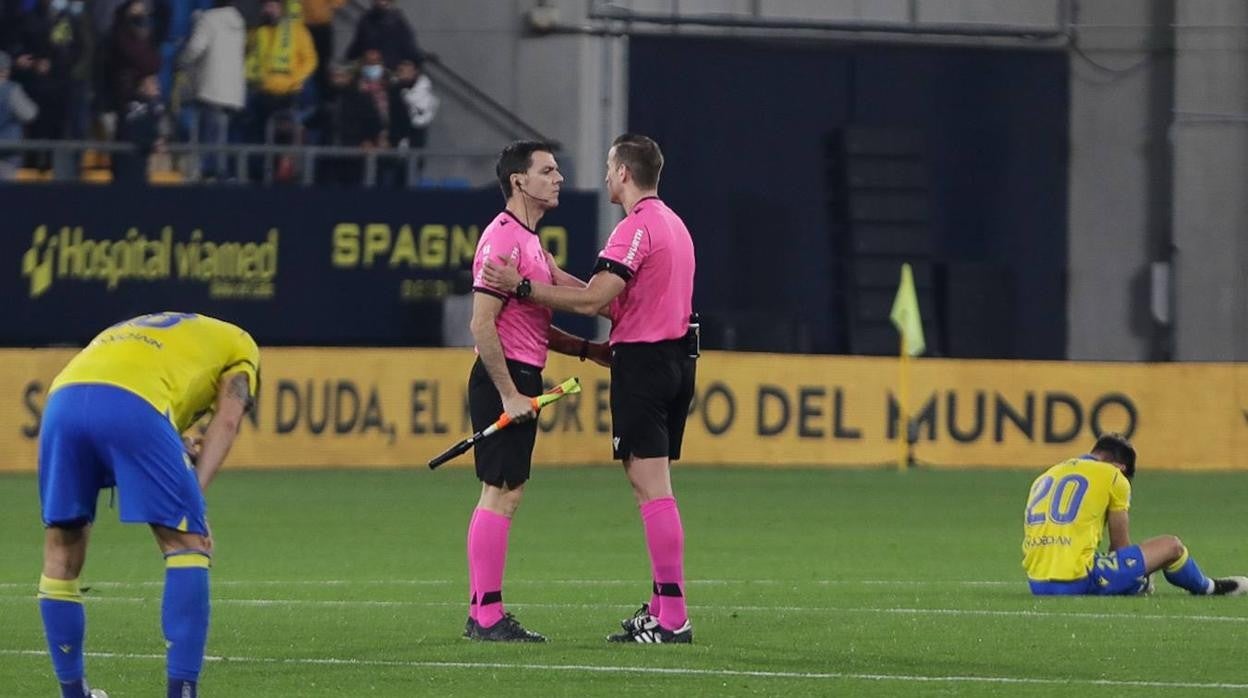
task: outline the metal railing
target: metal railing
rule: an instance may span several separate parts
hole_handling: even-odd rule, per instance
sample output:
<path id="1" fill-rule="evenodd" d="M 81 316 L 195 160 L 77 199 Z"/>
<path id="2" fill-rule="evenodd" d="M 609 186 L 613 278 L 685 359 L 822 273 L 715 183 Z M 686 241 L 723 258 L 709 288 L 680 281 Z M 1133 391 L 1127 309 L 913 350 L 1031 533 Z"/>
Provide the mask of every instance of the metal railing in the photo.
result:
<path id="1" fill-rule="evenodd" d="M 671 11 L 634 9 L 605 0 L 589 0 L 584 19 L 563 20 L 560 7 L 545 0 L 539 1 L 526 15 L 526 26 L 533 34 L 574 34 L 611 37 L 656 35 L 667 36 L 683 31 L 735 37 L 784 38 L 810 37 L 911 43 L 993 45 L 1018 45 L 1059 48 L 1070 44 L 1072 29 L 1071 20 L 1073 0 L 1056 0 L 1052 23 L 1028 24 L 957 21 L 932 21 L 921 19 L 919 0 L 908 0 L 895 19 L 860 19 L 848 17 L 807 18 L 767 12 L 757 0 L 751 3 L 748 10 L 733 12 L 703 12 L 682 8 L 677 0 L 671 1 Z M 893 4 L 894 13 L 902 6 Z"/>
<path id="2" fill-rule="evenodd" d="M 388 149 L 311 145 L 171 143 L 158 150 L 183 161 L 169 171 L 182 173 L 184 183 L 197 183 L 203 181 L 199 175 L 201 159 L 209 155 L 224 155 L 231 164 L 229 179 L 237 183 L 258 183 L 271 184 L 277 181 L 272 163 L 274 158 L 291 158 L 298 177 L 281 181 L 298 183 L 306 186 L 315 184 L 318 169 L 328 159 L 338 162 L 362 162 L 359 186 L 372 187 L 377 185 L 381 163 L 399 163 L 405 186 L 412 188 L 430 185 L 423 178 L 426 161 L 439 159 L 492 161 L 498 155 L 492 152 L 448 151 L 404 148 Z M 135 146 L 128 143 L 63 140 L 0 141 L 0 153 L 50 153 L 54 176 L 47 178 L 53 181 L 87 181 L 81 175 L 82 169 L 75 163 L 87 152 L 114 154 L 135 154 Z M 78 177 L 64 176 L 70 172 L 80 173 Z M 255 170 L 262 171 L 261 177 L 254 177 Z"/>
<path id="3" fill-rule="evenodd" d="M 484 119 L 494 122 L 496 126 L 514 138 L 526 138 L 538 140 L 550 144 L 557 149 L 562 148 L 560 143 L 526 121 L 482 90 L 474 83 L 445 64 L 437 54 L 425 52 L 425 66 L 435 80 L 438 87 L 456 96 L 465 107 L 475 112 Z"/>

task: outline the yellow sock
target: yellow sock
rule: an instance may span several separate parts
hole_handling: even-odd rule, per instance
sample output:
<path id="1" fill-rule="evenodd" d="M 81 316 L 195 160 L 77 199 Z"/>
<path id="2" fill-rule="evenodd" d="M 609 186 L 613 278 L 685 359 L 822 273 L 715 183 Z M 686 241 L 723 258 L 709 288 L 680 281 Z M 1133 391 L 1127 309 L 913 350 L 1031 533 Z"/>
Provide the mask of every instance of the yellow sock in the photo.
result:
<path id="1" fill-rule="evenodd" d="M 1185 546 L 1181 555 L 1174 563 L 1165 567 L 1165 571 L 1170 572 L 1176 572 L 1182 568 L 1187 562 L 1190 556 Z"/>
<path id="2" fill-rule="evenodd" d="M 38 590 L 38 598 L 77 603 L 82 604 L 82 596 L 78 579 L 64 580 L 54 579 L 41 574 Z"/>
<path id="3" fill-rule="evenodd" d="M 197 551 L 184 551 L 169 554 L 165 557 L 166 568 L 211 568 L 211 558 L 205 553 Z"/>

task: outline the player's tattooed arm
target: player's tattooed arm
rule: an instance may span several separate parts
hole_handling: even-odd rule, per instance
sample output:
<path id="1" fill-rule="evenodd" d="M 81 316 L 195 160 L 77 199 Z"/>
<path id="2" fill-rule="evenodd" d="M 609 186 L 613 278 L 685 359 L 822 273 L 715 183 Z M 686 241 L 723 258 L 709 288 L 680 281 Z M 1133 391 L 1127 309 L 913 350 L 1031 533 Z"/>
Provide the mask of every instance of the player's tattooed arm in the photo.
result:
<path id="1" fill-rule="evenodd" d="M 244 416 L 252 401 L 248 376 L 245 372 L 235 371 L 224 376 L 219 386 L 214 414 L 206 429 L 196 469 L 201 489 L 206 489 L 223 463 L 237 434 Z"/>
<path id="2" fill-rule="evenodd" d="M 253 406 L 253 399 L 250 392 L 250 385 L 248 377 L 242 373 L 235 373 L 229 379 L 227 385 L 227 395 L 240 401 L 245 405 L 244 410 L 250 410 Z"/>

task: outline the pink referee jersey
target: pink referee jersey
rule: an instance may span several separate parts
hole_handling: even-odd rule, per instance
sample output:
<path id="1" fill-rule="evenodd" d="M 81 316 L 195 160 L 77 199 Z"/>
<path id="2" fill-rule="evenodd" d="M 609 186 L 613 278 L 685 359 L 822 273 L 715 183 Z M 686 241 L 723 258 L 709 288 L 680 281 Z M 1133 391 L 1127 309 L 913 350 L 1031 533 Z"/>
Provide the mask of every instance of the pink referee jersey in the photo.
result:
<path id="1" fill-rule="evenodd" d="M 649 343 L 678 339 L 686 334 L 691 313 L 695 263 L 694 248 L 690 234 L 681 218 L 657 197 L 647 197 L 640 200 L 613 231 L 599 257 L 594 273 L 606 269 L 624 278 L 626 287 L 613 301 L 610 309 L 613 325 L 610 335 L 610 344 L 643 342 Z"/>
<path id="2" fill-rule="evenodd" d="M 474 291 L 495 296 L 503 300 L 504 306 L 497 317 L 496 326 L 504 357 L 543 369 L 547 361 L 548 333 L 552 318 L 552 311 L 527 299 L 522 300 L 485 282 L 482 275 L 485 261 L 489 259 L 497 263 L 500 258 L 512 260 L 521 276 L 538 283 L 553 284 L 553 277 L 538 235 L 507 211 L 502 211 L 486 228 L 479 239 L 473 263 Z"/>

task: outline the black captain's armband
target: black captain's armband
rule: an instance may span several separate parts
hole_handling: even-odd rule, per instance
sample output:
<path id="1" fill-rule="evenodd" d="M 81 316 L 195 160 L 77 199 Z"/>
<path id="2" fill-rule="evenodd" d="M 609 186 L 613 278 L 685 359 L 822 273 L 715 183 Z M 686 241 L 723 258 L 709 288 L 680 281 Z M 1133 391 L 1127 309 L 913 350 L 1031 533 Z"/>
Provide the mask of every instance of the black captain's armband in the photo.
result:
<path id="1" fill-rule="evenodd" d="M 631 279 L 633 272 L 625 265 L 619 262 L 602 257 L 599 257 L 593 269 L 593 274 L 603 271 L 607 271 L 618 276 L 627 282 Z"/>

